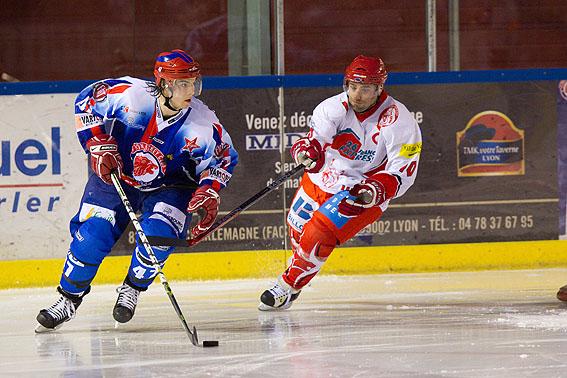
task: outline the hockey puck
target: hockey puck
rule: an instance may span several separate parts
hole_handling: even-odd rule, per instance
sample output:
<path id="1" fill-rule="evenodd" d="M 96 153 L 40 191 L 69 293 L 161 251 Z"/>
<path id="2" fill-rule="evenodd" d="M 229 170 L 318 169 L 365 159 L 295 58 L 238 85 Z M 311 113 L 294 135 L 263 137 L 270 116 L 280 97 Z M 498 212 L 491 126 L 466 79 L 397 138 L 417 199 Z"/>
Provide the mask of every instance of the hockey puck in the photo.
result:
<path id="1" fill-rule="evenodd" d="M 207 341 L 203 341 L 203 347 L 215 347 L 219 346 L 219 341 L 215 340 L 205 340 Z"/>

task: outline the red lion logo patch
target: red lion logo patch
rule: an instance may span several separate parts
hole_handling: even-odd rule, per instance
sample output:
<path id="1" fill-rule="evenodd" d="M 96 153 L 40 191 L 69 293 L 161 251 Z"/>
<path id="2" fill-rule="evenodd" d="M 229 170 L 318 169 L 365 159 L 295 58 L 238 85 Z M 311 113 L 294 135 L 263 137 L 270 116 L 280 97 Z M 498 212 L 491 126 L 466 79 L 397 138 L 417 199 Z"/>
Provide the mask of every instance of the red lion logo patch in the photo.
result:
<path id="1" fill-rule="evenodd" d="M 139 142 L 141 143 L 136 143 L 132 146 L 131 157 L 133 164 L 133 175 L 136 180 L 141 183 L 150 183 L 161 175 L 165 175 L 166 168 L 165 157 L 161 151 L 156 147 L 150 144 Z"/>
<path id="2" fill-rule="evenodd" d="M 133 171 L 134 176 L 143 176 L 147 174 L 152 175 L 154 174 L 156 169 L 158 169 L 158 165 L 154 163 L 150 159 L 145 156 L 139 154 L 135 156 L 133 163 L 134 168 Z"/>

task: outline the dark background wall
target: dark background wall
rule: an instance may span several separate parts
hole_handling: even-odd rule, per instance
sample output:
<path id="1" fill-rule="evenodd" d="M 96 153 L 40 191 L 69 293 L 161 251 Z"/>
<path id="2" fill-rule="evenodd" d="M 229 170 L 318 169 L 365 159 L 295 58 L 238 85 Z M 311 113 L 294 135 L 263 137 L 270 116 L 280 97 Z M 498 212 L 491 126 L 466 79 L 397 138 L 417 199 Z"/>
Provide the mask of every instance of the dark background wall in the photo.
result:
<path id="1" fill-rule="evenodd" d="M 201 62 L 206 76 L 228 74 L 227 0 L 192 1 L 172 0 L 165 2 L 145 0 L 103 0 L 90 2 L 34 0 L 0 0 L 0 72 L 5 80 L 12 78 L 23 81 L 62 80 L 88 80 L 120 75 L 150 76 L 154 58 L 160 51 L 176 48 L 185 48 Z M 425 28 L 425 0 L 403 0 L 397 1 L 375 0 L 345 1 L 332 0 L 285 0 L 285 24 L 286 72 L 292 74 L 341 72 L 351 59 L 359 53 L 382 56 L 391 71 L 427 71 Z M 522 0 L 460 0 L 461 70 L 567 67 L 567 2 L 563 0 L 528 1 Z M 449 70 L 448 31 L 448 0 L 437 0 L 438 70 Z"/>

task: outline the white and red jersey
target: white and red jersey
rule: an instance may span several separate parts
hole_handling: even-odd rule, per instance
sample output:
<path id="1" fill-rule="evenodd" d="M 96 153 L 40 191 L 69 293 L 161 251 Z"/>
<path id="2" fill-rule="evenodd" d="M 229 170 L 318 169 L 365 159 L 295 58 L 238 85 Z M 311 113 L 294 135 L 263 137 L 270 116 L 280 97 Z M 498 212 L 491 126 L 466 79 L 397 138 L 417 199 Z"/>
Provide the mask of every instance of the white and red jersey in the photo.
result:
<path id="1" fill-rule="evenodd" d="M 413 116 L 404 105 L 383 91 L 375 105 L 364 113 L 357 113 L 349 106 L 347 96 L 344 92 L 324 100 L 315 108 L 311 119 L 309 137 L 319 141 L 325 152 L 325 162 L 319 173 L 308 173 L 310 180 L 322 190 L 328 193 L 334 194 L 342 190 L 348 189 L 370 176 L 384 183 L 388 199 L 401 197 L 413 183 L 416 177 L 422 142 L 420 129 Z M 389 201 L 380 206 L 384 211 Z"/>

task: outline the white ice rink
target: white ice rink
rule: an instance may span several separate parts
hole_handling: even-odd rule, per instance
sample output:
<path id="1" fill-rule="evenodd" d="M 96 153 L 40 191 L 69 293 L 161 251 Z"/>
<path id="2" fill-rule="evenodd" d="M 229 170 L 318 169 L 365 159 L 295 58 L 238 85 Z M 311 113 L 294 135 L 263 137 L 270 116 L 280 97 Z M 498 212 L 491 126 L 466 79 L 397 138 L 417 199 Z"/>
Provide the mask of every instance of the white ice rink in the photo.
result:
<path id="1" fill-rule="evenodd" d="M 269 284 L 269 280 L 253 280 L 194 282 L 171 282 L 171 286 L 190 324 L 197 327 L 200 340 L 220 340 L 219 348 L 192 347 L 161 285 L 157 282 L 141 297 L 135 316 L 131 322 L 115 329 L 111 313 L 115 298 L 114 286 L 95 285 L 79 309 L 77 317 L 54 333 L 34 335 L 35 317 L 39 309 L 51 305 L 58 297 L 54 288 L 5 290 L 0 292 L 0 375 L 11 377 L 224 377 L 533 377 L 567 377 L 567 305 L 554 299 L 557 288 L 567 283 L 567 269 L 426 274 L 407 274 L 343 277 L 317 277 L 289 311 L 263 314 L 256 309 L 258 295 Z"/>

